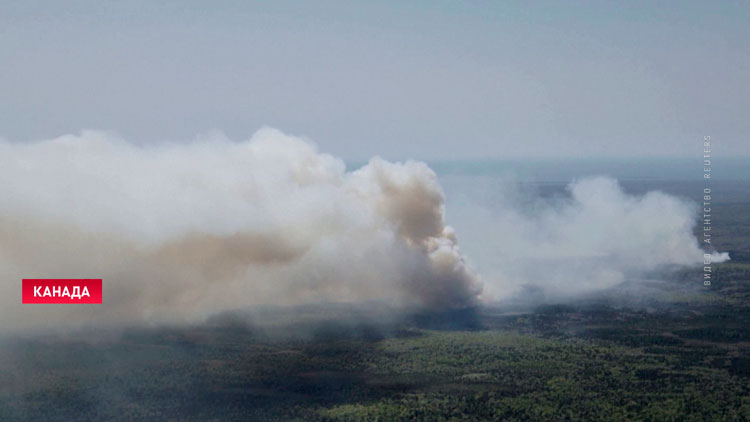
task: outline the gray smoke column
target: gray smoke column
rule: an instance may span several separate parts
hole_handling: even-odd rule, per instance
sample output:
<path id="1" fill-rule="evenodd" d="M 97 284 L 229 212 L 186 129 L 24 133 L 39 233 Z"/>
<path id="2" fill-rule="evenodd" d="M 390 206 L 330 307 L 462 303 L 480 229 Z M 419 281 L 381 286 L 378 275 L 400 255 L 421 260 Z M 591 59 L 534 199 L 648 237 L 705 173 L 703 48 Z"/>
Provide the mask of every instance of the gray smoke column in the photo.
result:
<path id="1" fill-rule="evenodd" d="M 451 309 L 475 305 L 482 287 L 458 249 L 454 231 L 444 223 L 444 195 L 433 171 L 421 162 L 392 163 L 376 158 L 356 171 L 347 172 L 343 161 L 318 151 L 312 143 L 266 127 L 245 142 L 233 142 L 221 135 L 213 135 L 187 143 L 138 146 L 107 133 L 91 131 L 28 144 L 0 142 L 0 318 L 3 328 L 13 328 L 132 321 L 176 322 L 197 320 L 216 312 L 256 304 L 289 304 L 376 300 L 403 307 Z M 21 278 L 76 278 L 104 278 L 104 306 L 19 305 Z"/>
<path id="2" fill-rule="evenodd" d="M 491 190 L 496 200 L 490 206 L 465 199 L 458 204 L 448 203 L 455 226 L 461 233 L 465 251 L 481 271 L 484 288 L 482 295 L 485 301 L 512 301 L 518 298 L 532 301 L 536 299 L 563 300 L 573 299 L 581 295 L 612 287 L 628 279 L 647 277 L 673 267 L 697 267 L 703 263 L 704 254 L 693 232 L 699 214 L 695 203 L 658 191 L 637 195 L 626 193 L 615 179 L 598 176 L 576 180 L 567 185 L 566 194 L 551 199 L 540 197 L 534 189 L 511 181 L 493 181 L 492 187 L 480 187 L 479 191 L 485 195 Z M 729 255 L 725 252 L 711 252 L 711 261 L 717 263 L 728 261 Z"/>

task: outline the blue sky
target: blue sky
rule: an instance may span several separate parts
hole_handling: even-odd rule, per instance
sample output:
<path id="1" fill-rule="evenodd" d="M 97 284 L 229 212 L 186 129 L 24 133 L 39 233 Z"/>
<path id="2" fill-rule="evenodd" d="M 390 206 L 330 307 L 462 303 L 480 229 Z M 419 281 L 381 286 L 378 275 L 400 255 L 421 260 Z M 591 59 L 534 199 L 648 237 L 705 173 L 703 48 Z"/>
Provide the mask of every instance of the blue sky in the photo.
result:
<path id="1" fill-rule="evenodd" d="M 703 135 L 712 135 L 716 156 L 749 155 L 750 111 L 750 6 L 745 2 L 334 2 L 160 2 L 31 1 L 0 3 L 0 136 L 19 142 L 78 132 L 84 128 L 112 130 L 137 143 L 189 139 L 217 129 L 236 139 L 245 139 L 264 124 L 311 138 L 325 151 L 354 161 L 378 155 L 393 159 L 413 158 L 433 160 L 458 158 L 695 156 L 701 152 Z"/>

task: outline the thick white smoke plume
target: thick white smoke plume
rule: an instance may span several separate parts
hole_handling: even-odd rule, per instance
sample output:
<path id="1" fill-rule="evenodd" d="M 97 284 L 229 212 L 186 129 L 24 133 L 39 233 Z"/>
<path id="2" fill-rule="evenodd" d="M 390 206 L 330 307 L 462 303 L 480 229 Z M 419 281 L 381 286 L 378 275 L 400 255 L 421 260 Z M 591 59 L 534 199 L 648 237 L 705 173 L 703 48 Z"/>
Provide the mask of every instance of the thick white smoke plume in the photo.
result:
<path id="1" fill-rule="evenodd" d="M 343 161 L 317 151 L 313 144 L 272 129 L 259 130 L 249 141 L 235 143 L 218 134 L 192 143 L 139 147 L 106 133 L 85 131 L 80 135 L 29 144 L 0 143 L 0 298 L 0 319 L 5 326 L 116 321 L 176 321 L 202 318 L 214 312 L 257 304 L 294 304 L 312 302 L 381 300 L 397 306 L 439 308 L 473 306 L 482 288 L 458 250 L 454 233 L 443 221 L 443 194 L 433 171 L 419 162 L 392 163 L 376 158 L 356 171 L 346 172 Z M 104 278 L 104 306 L 19 305 L 21 278 L 76 278 Z"/>
<path id="2" fill-rule="evenodd" d="M 657 191 L 638 196 L 625 193 L 614 178 L 594 177 L 572 182 L 567 187 L 567 196 L 543 199 L 531 188 L 524 190 L 515 183 L 503 183 L 478 188 L 483 192 L 492 190 L 495 194 L 493 203 L 480 205 L 475 201 L 468 200 L 454 208 L 451 214 L 466 246 L 465 251 L 482 272 L 485 300 L 502 300 L 511 298 L 534 301 L 541 299 L 558 300 L 614 286 L 629 278 L 637 278 L 671 266 L 698 266 L 703 262 L 704 253 L 693 233 L 698 213 L 694 203 Z M 713 252 L 711 261 L 717 263 L 729 260 L 728 254 Z M 482 242 L 481 249 L 475 246 L 480 238 Z"/>
<path id="3" fill-rule="evenodd" d="M 616 284 L 630 274 L 671 265 L 700 265 L 703 254 L 691 232 L 696 216 L 688 203 L 658 192 L 636 197 L 624 194 L 613 179 L 593 179 L 572 183 L 568 200 L 529 209 L 518 207 L 517 195 L 504 195 L 507 201 L 489 209 L 457 208 L 454 214 L 484 277 L 486 292 L 458 249 L 455 234 L 444 222 L 444 195 L 434 172 L 421 162 L 392 163 L 376 158 L 358 170 L 347 172 L 343 161 L 317 151 L 313 143 L 264 128 L 246 142 L 233 142 L 217 134 L 190 143 L 138 146 L 106 133 L 86 131 L 79 135 L 26 144 L 0 142 L 0 328 L 12 328 L 147 321 L 160 322 L 198 321 L 213 313 L 260 304 L 287 304 L 378 301 L 405 308 L 460 308 L 518 293 L 525 286 L 541 286 L 549 295 L 564 296 Z M 20 305 L 21 278 L 104 278 L 104 305 Z"/>

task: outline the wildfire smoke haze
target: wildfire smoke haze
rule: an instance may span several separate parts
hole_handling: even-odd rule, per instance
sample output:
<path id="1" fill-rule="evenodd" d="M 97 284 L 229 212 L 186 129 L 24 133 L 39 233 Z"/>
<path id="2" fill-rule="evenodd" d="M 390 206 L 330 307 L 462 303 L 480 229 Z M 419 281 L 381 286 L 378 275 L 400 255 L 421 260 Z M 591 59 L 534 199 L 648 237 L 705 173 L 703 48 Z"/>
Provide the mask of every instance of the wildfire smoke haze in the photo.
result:
<path id="1" fill-rule="evenodd" d="M 377 301 L 401 308 L 439 310 L 466 308 L 522 292 L 524 286 L 537 286 L 559 297 L 611 286 L 634 272 L 670 265 L 699 265 L 703 254 L 691 232 L 694 222 L 691 205 L 658 191 L 638 198 L 624 193 L 613 179 L 599 178 L 576 181 L 569 186 L 570 199 L 529 216 L 510 200 L 493 210 L 466 209 L 456 212 L 474 249 L 480 249 L 482 281 L 459 249 L 456 234 L 445 222 L 445 196 L 435 173 L 423 162 L 392 163 L 378 158 L 351 172 L 341 160 L 318 151 L 312 142 L 266 127 L 244 142 L 234 142 L 217 133 L 191 142 L 138 146 L 109 133 L 90 131 L 32 143 L 0 143 L 0 178 L 11 182 L 0 186 L 0 266 L 3 298 L 17 297 L 18 281 L 28 277 L 95 277 L 104 279 L 104 307 L 66 306 L 24 307 L 10 300 L 0 310 L 4 328 L 132 322 L 185 322 L 202 320 L 215 313 L 257 305 L 292 305 L 316 303 Z M 717 262 L 728 258 L 717 254 Z"/>
<path id="2" fill-rule="evenodd" d="M 346 172 L 343 161 L 317 151 L 313 143 L 264 128 L 246 142 L 232 142 L 219 134 L 190 143 L 140 147 L 105 133 L 89 131 L 31 144 L 0 143 L 0 172 L 5 182 L 0 195 L 0 251 L 4 298 L 14 297 L 15 282 L 33 272 L 41 276 L 93 274 L 105 280 L 104 303 L 108 312 L 86 307 L 31 309 L 10 304 L 2 307 L 4 325 L 20 326 L 45 324 L 64 313 L 66 323 L 151 320 L 162 321 L 190 321 L 224 310 L 256 304 L 287 304 L 376 300 L 407 307 L 463 307 L 475 304 L 482 286 L 459 252 L 454 233 L 443 221 L 443 194 L 434 172 L 421 162 L 392 163 L 376 158 L 356 171 Z"/>

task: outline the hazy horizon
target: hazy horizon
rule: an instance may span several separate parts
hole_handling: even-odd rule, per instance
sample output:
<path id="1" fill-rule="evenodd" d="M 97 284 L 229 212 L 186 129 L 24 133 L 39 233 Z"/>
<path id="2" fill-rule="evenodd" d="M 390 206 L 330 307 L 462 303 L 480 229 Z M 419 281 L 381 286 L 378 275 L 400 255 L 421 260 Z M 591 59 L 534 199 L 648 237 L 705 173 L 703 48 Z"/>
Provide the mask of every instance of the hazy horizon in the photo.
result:
<path id="1" fill-rule="evenodd" d="M 452 158 L 701 156 L 703 135 L 712 135 L 714 157 L 748 155 L 750 92 L 745 76 L 750 73 L 750 33 L 746 29 L 750 6 L 740 2 L 703 3 L 695 1 L 655 5 L 649 2 L 560 3 L 548 1 L 531 4 L 432 2 L 422 5 L 387 2 L 374 3 L 330 1 L 315 4 L 220 1 L 207 8 L 195 2 L 143 2 L 106 3 L 85 0 L 63 3 L 43 0 L 0 4 L 0 93 L 0 136 L 14 142 L 48 139 L 89 129 L 112 131 L 133 142 L 147 144 L 164 140 L 181 142 L 218 129 L 232 139 L 246 139 L 264 124 L 317 142 L 321 150 L 348 160 L 366 160 L 376 155 L 391 159 L 443 160 Z"/>

